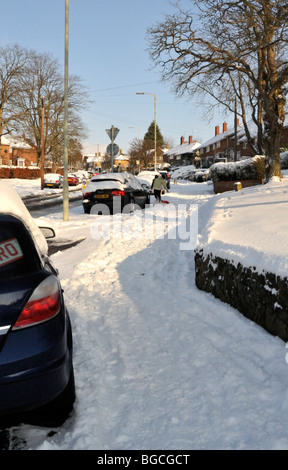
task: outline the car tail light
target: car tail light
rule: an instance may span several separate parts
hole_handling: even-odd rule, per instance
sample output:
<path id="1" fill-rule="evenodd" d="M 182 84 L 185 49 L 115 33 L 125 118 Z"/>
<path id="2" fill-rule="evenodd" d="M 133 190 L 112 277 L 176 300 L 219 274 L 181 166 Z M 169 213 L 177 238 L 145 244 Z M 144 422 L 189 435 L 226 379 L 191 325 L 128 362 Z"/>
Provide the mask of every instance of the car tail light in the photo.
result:
<path id="1" fill-rule="evenodd" d="M 54 276 L 49 276 L 36 288 L 26 304 L 13 328 L 13 330 L 30 326 L 43 322 L 53 317 L 59 313 L 61 305 L 60 288 L 58 281 Z"/>
<path id="2" fill-rule="evenodd" d="M 91 196 L 91 193 L 89 192 L 87 192 L 83 194 L 83 198 L 86 198 Z"/>
<path id="3" fill-rule="evenodd" d="M 112 190 L 112 195 L 115 196 L 125 196 L 125 192 L 121 190 L 114 190 L 113 192 Z"/>

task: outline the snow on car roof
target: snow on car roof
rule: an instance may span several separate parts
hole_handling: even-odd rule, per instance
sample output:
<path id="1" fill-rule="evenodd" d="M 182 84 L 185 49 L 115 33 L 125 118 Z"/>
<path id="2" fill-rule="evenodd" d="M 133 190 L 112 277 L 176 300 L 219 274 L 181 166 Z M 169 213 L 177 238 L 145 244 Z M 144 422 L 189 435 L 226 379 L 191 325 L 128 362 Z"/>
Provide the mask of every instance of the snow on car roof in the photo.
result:
<path id="1" fill-rule="evenodd" d="M 47 242 L 41 231 L 32 217 L 29 212 L 18 193 L 14 189 L 9 183 L 0 181 L 0 214 L 11 215 L 21 220 L 29 231 L 34 241 L 36 246 L 41 254 L 47 255 L 48 251 L 48 247 Z"/>

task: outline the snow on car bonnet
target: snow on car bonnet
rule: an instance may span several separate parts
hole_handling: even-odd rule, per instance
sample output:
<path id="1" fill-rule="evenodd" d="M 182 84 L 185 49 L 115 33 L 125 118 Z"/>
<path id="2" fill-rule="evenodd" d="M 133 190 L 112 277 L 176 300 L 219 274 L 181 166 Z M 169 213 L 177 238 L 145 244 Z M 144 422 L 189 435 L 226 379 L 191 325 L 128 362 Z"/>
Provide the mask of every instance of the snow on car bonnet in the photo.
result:
<path id="1" fill-rule="evenodd" d="M 42 255 L 47 255 L 48 249 L 47 242 L 41 231 L 32 217 L 29 212 L 22 200 L 18 194 L 10 184 L 5 182 L 0 181 L 0 214 L 5 214 L 14 216 L 22 221 L 31 234 L 37 248 Z"/>

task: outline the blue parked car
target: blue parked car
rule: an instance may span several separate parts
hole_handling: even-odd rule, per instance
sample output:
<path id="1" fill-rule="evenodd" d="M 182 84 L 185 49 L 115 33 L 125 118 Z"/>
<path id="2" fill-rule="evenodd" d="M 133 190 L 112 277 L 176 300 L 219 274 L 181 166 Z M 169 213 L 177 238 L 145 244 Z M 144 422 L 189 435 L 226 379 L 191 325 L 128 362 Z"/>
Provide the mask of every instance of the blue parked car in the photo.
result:
<path id="1" fill-rule="evenodd" d="M 72 355 L 72 334 L 70 322 L 57 272 L 48 257 L 47 242 L 43 234 L 45 232 L 46 237 L 56 235 L 51 228 L 39 229 L 19 196 L 9 184 L 0 182 L 0 416 L 26 412 L 49 413 L 50 418 L 72 411 L 75 398 L 75 388 Z"/>

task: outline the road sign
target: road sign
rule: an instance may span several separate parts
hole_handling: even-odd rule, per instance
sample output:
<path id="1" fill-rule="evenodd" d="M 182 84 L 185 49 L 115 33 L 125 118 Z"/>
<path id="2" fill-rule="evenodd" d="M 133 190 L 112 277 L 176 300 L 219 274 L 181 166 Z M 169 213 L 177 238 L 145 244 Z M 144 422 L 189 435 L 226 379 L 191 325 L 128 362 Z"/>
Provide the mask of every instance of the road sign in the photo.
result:
<path id="1" fill-rule="evenodd" d="M 112 157 L 116 156 L 119 152 L 119 147 L 118 145 L 114 143 L 112 148 L 112 144 L 109 144 L 106 149 L 108 155 Z M 112 152 L 113 150 L 113 154 Z"/>
<path id="2" fill-rule="evenodd" d="M 112 141 L 113 143 L 116 138 L 120 130 L 117 128 L 116 128 L 112 125 L 110 129 L 106 129 L 106 133 L 107 133 L 111 141 Z"/>

